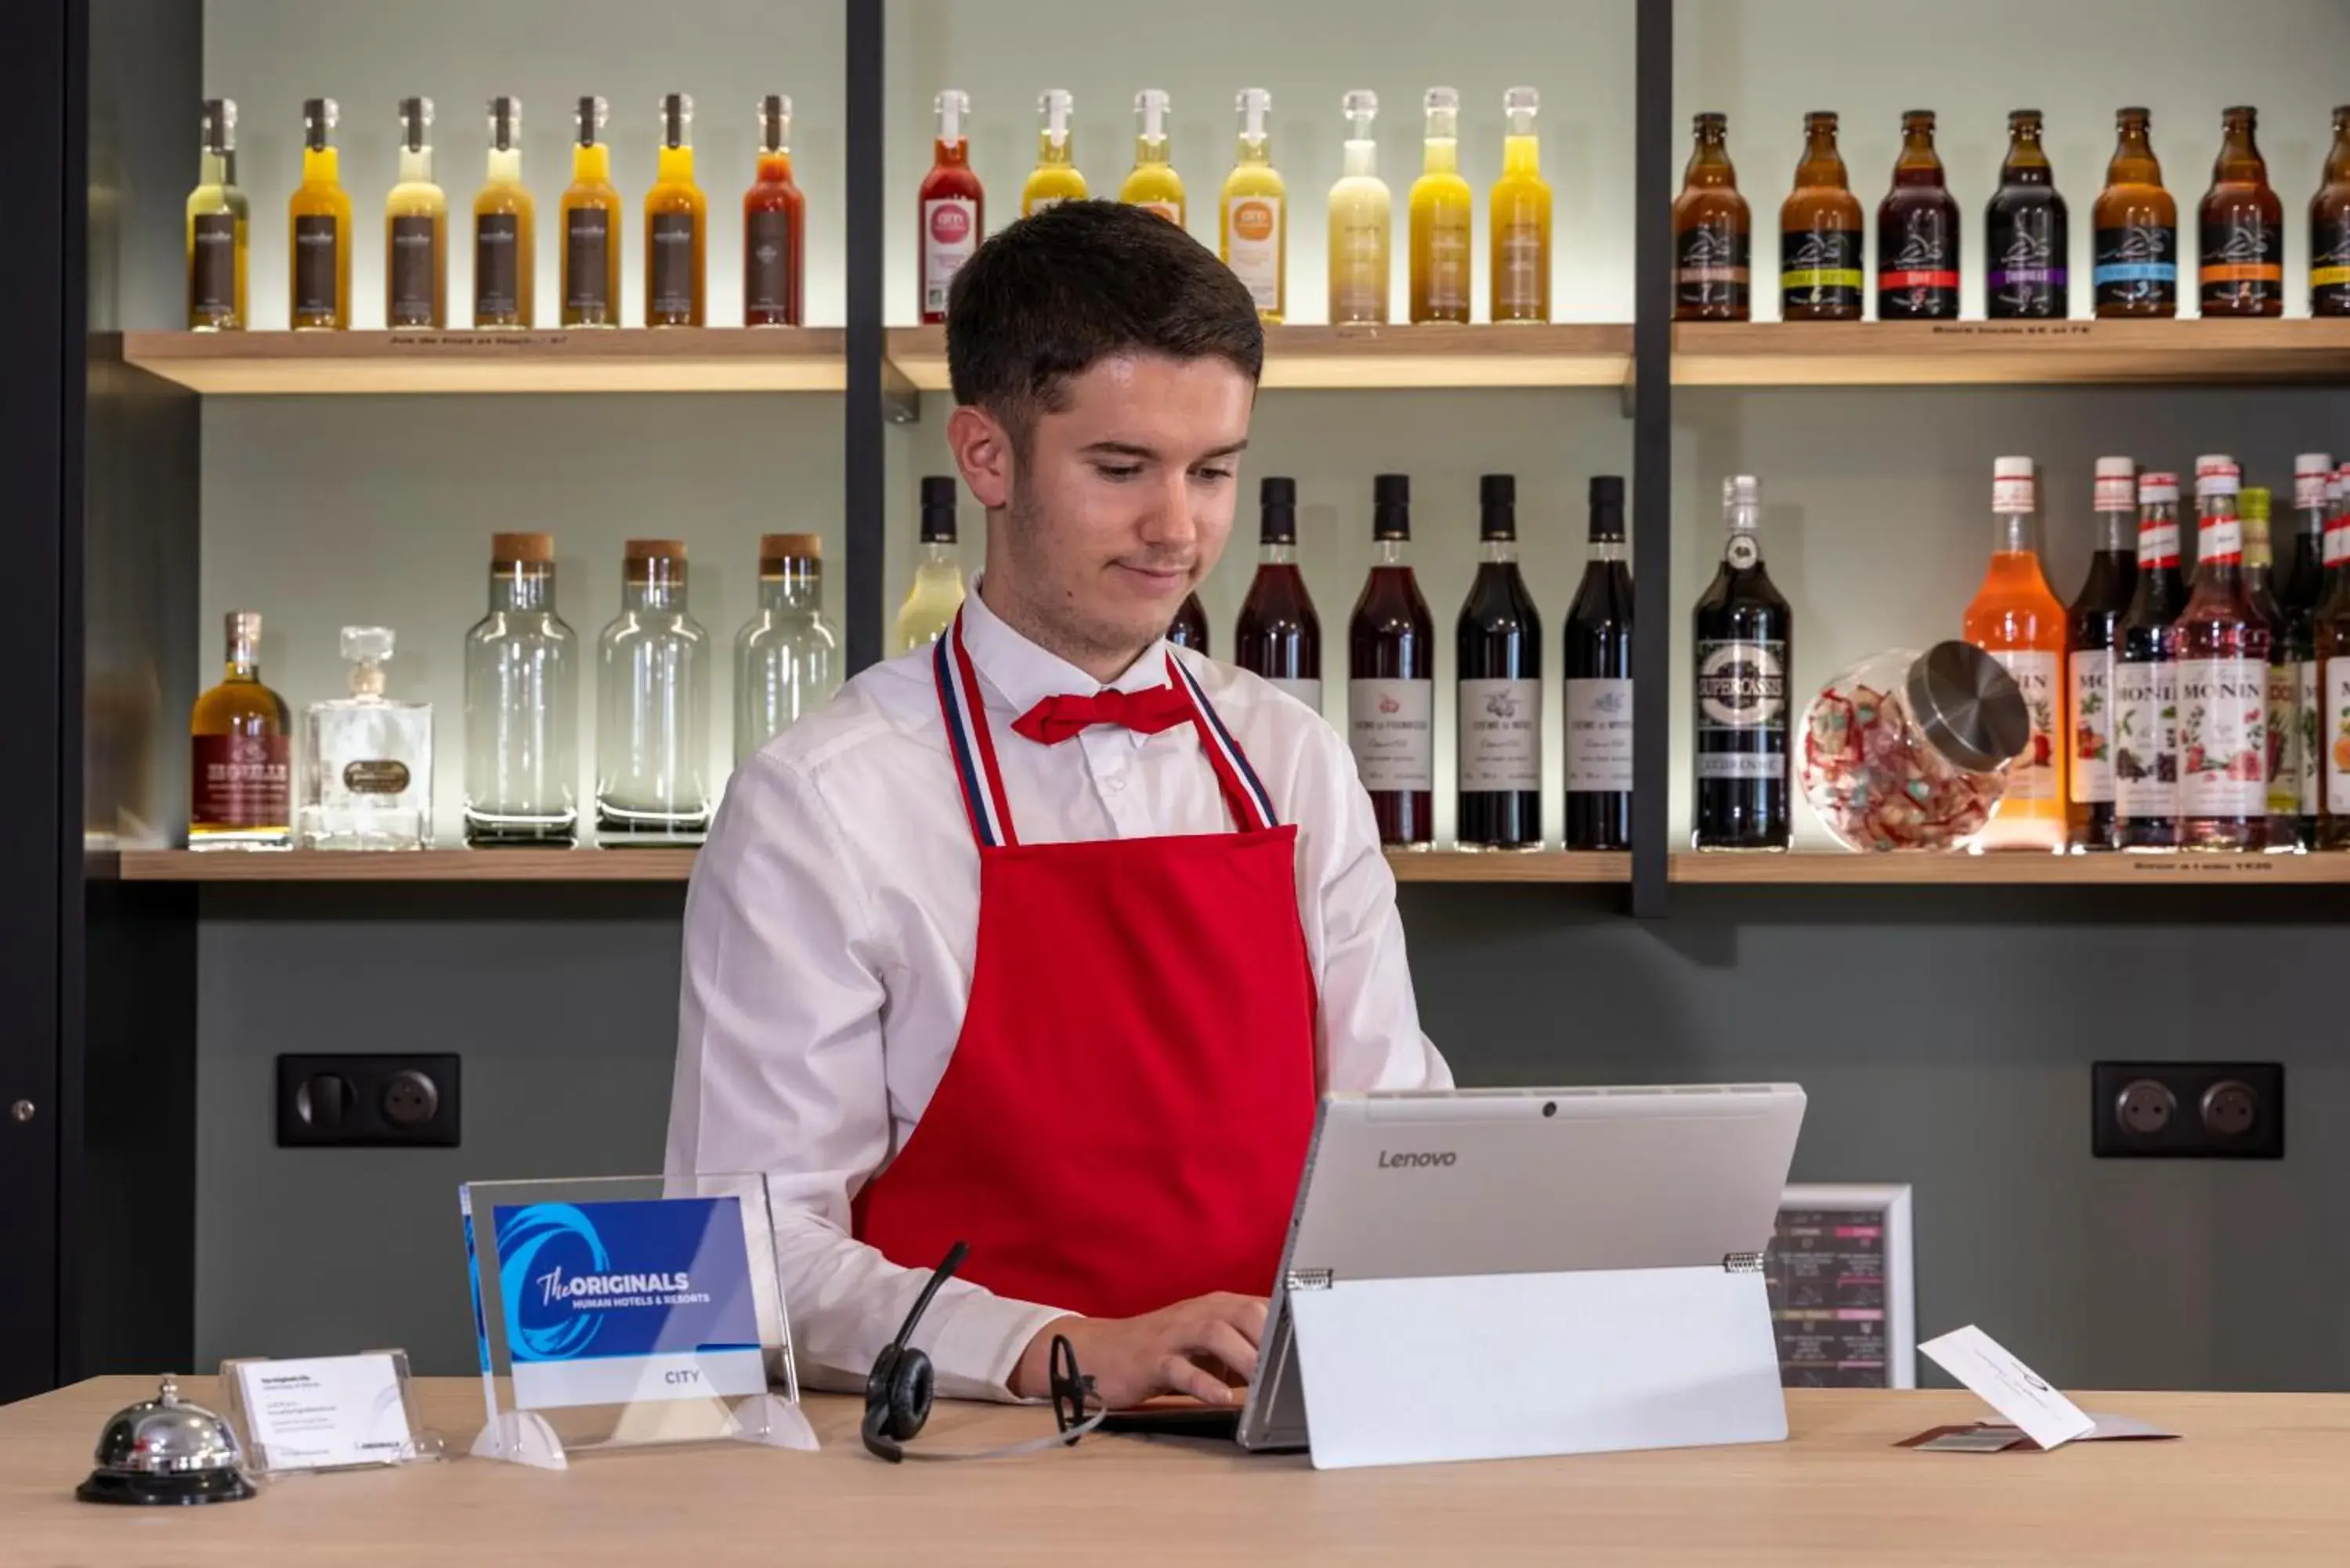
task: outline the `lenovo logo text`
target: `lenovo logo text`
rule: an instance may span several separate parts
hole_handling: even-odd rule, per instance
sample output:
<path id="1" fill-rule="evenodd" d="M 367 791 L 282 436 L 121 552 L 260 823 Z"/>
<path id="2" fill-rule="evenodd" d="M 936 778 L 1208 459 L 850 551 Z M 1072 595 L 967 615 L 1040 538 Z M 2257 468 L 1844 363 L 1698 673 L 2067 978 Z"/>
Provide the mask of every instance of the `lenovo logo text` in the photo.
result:
<path id="1" fill-rule="evenodd" d="M 1457 1154 L 1453 1151 L 1431 1151 L 1397 1152 L 1381 1150 L 1378 1162 L 1379 1168 L 1451 1167 L 1456 1163 Z"/>

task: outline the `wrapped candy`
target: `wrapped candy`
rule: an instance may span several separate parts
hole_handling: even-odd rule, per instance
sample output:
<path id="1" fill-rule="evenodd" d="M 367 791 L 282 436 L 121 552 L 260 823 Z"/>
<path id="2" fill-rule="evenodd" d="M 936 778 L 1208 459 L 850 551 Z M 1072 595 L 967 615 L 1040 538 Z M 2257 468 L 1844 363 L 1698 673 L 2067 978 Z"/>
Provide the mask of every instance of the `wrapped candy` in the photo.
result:
<path id="1" fill-rule="evenodd" d="M 1985 826 L 2004 793 L 2006 764 L 2030 742 L 2030 721 L 2020 690 L 1995 659 L 1968 644 L 1946 641 L 1923 654 L 1905 649 L 1880 654 L 1841 673 L 1824 687 L 1805 711 L 1800 774 L 1807 800 L 1825 826 L 1846 847 L 1860 851 L 1945 850 L 1961 847 Z"/>

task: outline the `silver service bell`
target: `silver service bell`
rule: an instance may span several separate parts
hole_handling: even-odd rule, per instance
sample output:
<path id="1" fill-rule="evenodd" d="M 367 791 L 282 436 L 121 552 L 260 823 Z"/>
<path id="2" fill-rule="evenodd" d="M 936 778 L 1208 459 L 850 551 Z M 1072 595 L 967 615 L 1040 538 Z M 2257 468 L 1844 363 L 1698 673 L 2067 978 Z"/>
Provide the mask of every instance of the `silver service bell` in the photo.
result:
<path id="1" fill-rule="evenodd" d="M 156 1399 L 137 1403 L 115 1414 L 104 1427 L 96 1449 L 96 1468 L 76 1493 L 84 1501 L 137 1505 L 188 1505 L 238 1501 L 254 1497 L 255 1489 L 244 1471 L 241 1446 L 231 1426 L 216 1413 L 181 1399 L 175 1377 L 166 1374 Z"/>

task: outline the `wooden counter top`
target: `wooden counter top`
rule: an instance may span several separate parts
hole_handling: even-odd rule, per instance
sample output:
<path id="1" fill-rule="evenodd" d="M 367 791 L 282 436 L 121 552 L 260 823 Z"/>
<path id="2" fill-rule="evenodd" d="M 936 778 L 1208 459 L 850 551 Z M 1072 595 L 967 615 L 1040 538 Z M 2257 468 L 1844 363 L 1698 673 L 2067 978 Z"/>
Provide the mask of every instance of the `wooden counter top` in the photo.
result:
<path id="1" fill-rule="evenodd" d="M 72 1500 L 104 1417 L 154 1390 L 153 1379 L 109 1376 L 0 1409 L 0 1561 L 16 1568 L 91 1565 L 416 1564 L 809 1568 L 818 1564 L 994 1565 L 1259 1564 L 1669 1564 L 1685 1568 L 1898 1568 L 1983 1563 L 2148 1568 L 2224 1563 L 2337 1567 L 2350 1558 L 2350 1395 L 2083 1394 L 2085 1408 L 2139 1417 L 2185 1434 L 2181 1442 L 2077 1444 L 2052 1454 L 1923 1454 L 1890 1445 L 1931 1425 L 1980 1418 L 1981 1406 L 1963 1393 L 1790 1392 L 1791 1441 L 1783 1445 L 1316 1473 L 1302 1456 L 1251 1457 L 1228 1445 L 1175 1439 L 1089 1438 L 1076 1450 L 983 1464 L 884 1466 L 858 1448 L 855 1402 L 816 1396 L 808 1405 L 825 1451 L 812 1455 L 729 1445 L 581 1456 L 564 1475 L 465 1459 L 399 1470 L 296 1478 L 268 1485 L 255 1501 L 193 1510 L 103 1508 Z M 971 1444 L 1034 1434 L 1050 1417 L 1039 1410 L 943 1406 L 926 1437 Z M 422 1379 L 425 1417 L 462 1453 L 482 1417 L 477 1380 Z M 187 1397 L 217 1409 L 213 1379 L 189 1378 Z"/>

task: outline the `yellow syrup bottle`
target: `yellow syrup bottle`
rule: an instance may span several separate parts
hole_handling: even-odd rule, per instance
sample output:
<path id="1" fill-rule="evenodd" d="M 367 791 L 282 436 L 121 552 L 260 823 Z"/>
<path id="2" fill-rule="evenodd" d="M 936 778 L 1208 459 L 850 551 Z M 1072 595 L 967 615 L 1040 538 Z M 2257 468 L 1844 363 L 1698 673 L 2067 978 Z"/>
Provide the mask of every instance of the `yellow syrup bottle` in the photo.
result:
<path id="1" fill-rule="evenodd" d="M 573 181 L 560 198 L 560 322 L 566 327 L 615 328 L 620 325 L 622 213 L 620 197 L 610 181 L 609 149 L 600 137 L 608 119 L 608 105 L 602 97 L 584 96 L 577 99 Z"/>
<path id="2" fill-rule="evenodd" d="M 517 98 L 503 96 L 490 99 L 488 109 L 489 141 L 485 182 L 474 200 L 473 323 L 480 329 L 528 328 L 535 321 L 535 213 L 532 196 L 522 182 L 520 140 L 522 105 Z"/>
<path id="3" fill-rule="evenodd" d="M 1236 101 L 1240 120 L 1236 161 L 1222 188 L 1220 207 L 1220 255 L 1250 291 L 1262 321 L 1282 322 L 1285 308 L 1286 211 L 1284 183 L 1271 164 L 1267 119 L 1270 109 L 1270 91 L 1260 87 L 1242 89 Z"/>
<path id="4" fill-rule="evenodd" d="M 1085 178 L 1073 163 L 1073 145 L 1069 127 L 1074 98 L 1066 89 L 1048 89 L 1040 96 L 1039 109 L 1042 119 L 1037 162 L 1023 187 L 1020 215 L 1025 217 L 1067 201 L 1084 201 L 1088 193 Z"/>
<path id="5" fill-rule="evenodd" d="M 1119 202 L 1149 209 L 1181 227 L 1186 222 L 1185 201 L 1181 180 L 1170 163 L 1166 120 L 1170 106 L 1170 96 L 1164 89 L 1143 89 L 1136 98 L 1138 126 L 1136 162 L 1120 187 Z"/>
<path id="6" fill-rule="evenodd" d="M 1423 170 L 1409 194 L 1409 300 L 1410 322 L 1467 323 L 1471 320 L 1472 192 L 1458 171 L 1457 132 L 1459 95 L 1456 89 L 1442 87 L 1429 88 L 1425 97 L 1426 123 Z"/>
<path id="7" fill-rule="evenodd" d="M 433 120 L 433 105 L 430 98 L 410 98 L 400 100 L 399 179 L 387 195 L 385 213 L 385 326 L 394 329 L 440 329 L 446 325 L 446 271 L 447 201 L 444 191 L 434 180 L 429 131 Z"/>
<path id="8" fill-rule="evenodd" d="M 1540 99 L 1534 88 L 1519 87 L 1507 89 L 1503 104 L 1510 126 L 1504 145 L 1503 171 L 1492 189 L 1489 202 L 1491 319 L 1495 322 L 1547 322 L 1550 317 L 1552 194 L 1539 172 L 1539 141 L 1534 126 Z"/>
<path id="9" fill-rule="evenodd" d="M 186 200 L 185 242 L 188 281 L 187 328 L 195 331 L 235 331 L 247 327 L 247 284 L 250 206 L 235 178 L 234 130 L 237 112 L 234 99 L 215 99 L 203 101 L 200 180 Z"/>
<path id="10" fill-rule="evenodd" d="M 1334 324 L 1385 324 L 1388 318 L 1390 265 L 1391 199 L 1388 188 L 1377 175 L 1377 149 L 1372 129 L 1378 104 L 1375 92 L 1360 89 L 1345 93 L 1341 106 L 1349 124 L 1341 178 L 1331 188 L 1328 198 L 1328 319 Z"/>
<path id="11" fill-rule="evenodd" d="M 649 327 L 702 327 L 705 324 L 707 210 L 705 196 L 695 182 L 691 130 L 694 105 L 689 94 L 667 94 L 661 100 L 662 140 L 659 151 L 656 179 L 646 196 L 645 324 Z"/>
<path id="12" fill-rule="evenodd" d="M 331 134 L 338 120 L 338 108 L 332 98 L 304 102 L 305 135 L 302 182 L 289 200 L 290 260 L 290 325 L 294 330 L 344 330 L 349 327 L 351 202 L 339 179 L 338 153 L 331 144 Z"/>

